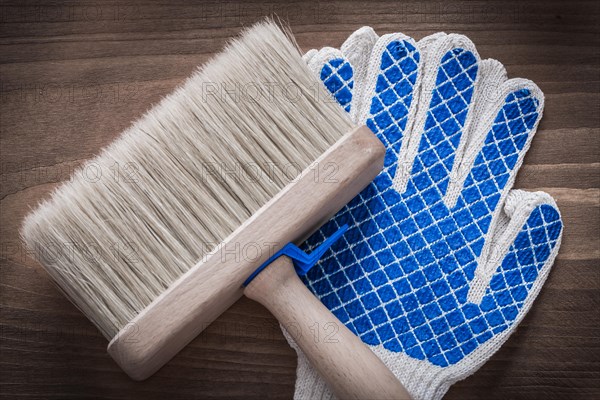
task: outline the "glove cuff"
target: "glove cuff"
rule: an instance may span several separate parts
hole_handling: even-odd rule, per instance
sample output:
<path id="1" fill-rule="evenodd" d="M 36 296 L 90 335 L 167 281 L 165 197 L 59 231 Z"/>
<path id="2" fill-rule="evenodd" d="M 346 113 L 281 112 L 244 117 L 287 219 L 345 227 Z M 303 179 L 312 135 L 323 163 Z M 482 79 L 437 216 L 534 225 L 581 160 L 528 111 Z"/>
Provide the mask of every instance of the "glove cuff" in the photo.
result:
<path id="1" fill-rule="evenodd" d="M 393 373 L 399 378 L 411 395 L 414 400 L 437 400 L 442 398 L 456 379 L 451 379 L 447 370 L 409 357 L 401 353 L 391 354 L 379 346 L 371 348 Z M 298 356 L 297 377 L 294 396 L 294 400 L 334 400 L 335 397 L 325 382 L 319 375 L 302 352 L 296 347 L 294 342 L 290 341 L 291 346 L 297 351 Z M 290 337 L 284 333 L 289 342 L 290 338 Z"/>
<path id="2" fill-rule="evenodd" d="M 310 400 L 314 399 L 319 400 L 333 400 L 336 398 L 325 382 L 311 365 L 305 356 L 302 351 L 298 351 L 298 356 L 297 377 L 295 386 L 294 399 L 297 400 Z"/>
<path id="3" fill-rule="evenodd" d="M 456 380 L 450 377 L 448 369 L 442 368 L 423 361 L 412 358 L 407 356 L 403 353 L 391 353 L 387 351 L 381 346 L 371 348 L 403 384 L 411 395 L 414 400 L 434 400 L 441 399 Z"/>

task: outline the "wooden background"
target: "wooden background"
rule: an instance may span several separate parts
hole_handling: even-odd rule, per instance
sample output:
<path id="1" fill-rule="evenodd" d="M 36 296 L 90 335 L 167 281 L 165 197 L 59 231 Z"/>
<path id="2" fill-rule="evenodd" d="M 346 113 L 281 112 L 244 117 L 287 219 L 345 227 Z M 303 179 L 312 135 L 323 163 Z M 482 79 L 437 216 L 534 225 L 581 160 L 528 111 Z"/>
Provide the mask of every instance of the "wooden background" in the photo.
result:
<path id="1" fill-rule="evenodd" d="M 106 340 L 54 287 L 42 269 L 28 256 L 19 239 L 18 226 L 27 210 L 74 170 L 83 160 L 88 159 L 221 47 L 244 26 L 274 12 L 289 22 L 302 49 L 339 45 L 354 29 L 371 24 L 379 34 L 401 31 L 418 39 L 439 30 L 468 34 L 483 57 L 494 57 L 505 64 L 510 75 L 531 78 L 546 94 L 546 112 L 515 187 L 546 190 L 557 198 L 565 223 L 564 242 L 550 277 L 529 315 L 501 350 L 476 374 L 450 388 L 447 399 L 600 399 L 599 155 L 600 131 L 599 9 L 595 1 L 542 1 L 454 2 L 397 2 L 337 1 L 317 3 L 299 2 L 176 2 L 135 1 L 123 6 L 116 2 L 2 2 L 0 35 L 1 57 L 1 181 L 0 392 L 4 398 L 120 398 L 292 398 L 296 359 L 267 310 L 248 300 L 241 300 L 156 375 L 143 383 L 130 381 L 105 353 Z"/>

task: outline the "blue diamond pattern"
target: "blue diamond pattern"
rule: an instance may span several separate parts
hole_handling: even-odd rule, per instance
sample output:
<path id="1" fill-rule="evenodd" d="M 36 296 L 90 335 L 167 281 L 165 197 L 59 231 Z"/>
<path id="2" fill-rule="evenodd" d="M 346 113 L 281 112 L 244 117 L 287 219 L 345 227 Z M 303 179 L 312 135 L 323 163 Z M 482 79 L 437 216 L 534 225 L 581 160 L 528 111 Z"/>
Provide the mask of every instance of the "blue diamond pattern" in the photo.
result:
<path id="1" fill-rule="evenodd" d="M 541 205 L 535 208 L 495 272 L 480 304 L 468 303 L 467 296 L 485 240 L 501 195 L 539 117 L 538 101 L 528 89 L 518 90 L 508 95 L 490 130 L 454 207 L 449 208 L 442 200 L 448 186 L 456 152 L 473 96 L 474 85 L 478 72 L 478 60 L 470 51 L 460 48 L 451 49 L 441 59 L 417 155 L 405 191 L 400 194 L 391 186 L 417 78 L 420 53 L 410 41 L 391 41 L 381 55 L 380 70 L 366 123 L 387 147 L 384 170 L 372 183 L 304 244 L 307 251 L 320 243 L 342 224 L 349 224 L 349 231 L 304 278 L 307 285 L 337 317 L 365 342 L 371 345 L 383 344 L 386 349 L 443 367 L 457 363 L 483 343 L 511 326 L 523 306 L 529 291 L 559 238 L 562 226 L 558 211 L 550 205 Z M 323 65 L 320 78 L 342 106 L 349 110 L 353 83 L 352 68 L 345 59 L 334 59 Z"/>
<path id="2" fill-rule="evenodd" d="M 320 77 L 321 80 L 340 105 L 342 105 L 346 111 L 350 111 L 352 97 L 353 81 L 353 69 L 350 63 L 341 58 L 335 58 L 330 60 L 322 66 Z"/>

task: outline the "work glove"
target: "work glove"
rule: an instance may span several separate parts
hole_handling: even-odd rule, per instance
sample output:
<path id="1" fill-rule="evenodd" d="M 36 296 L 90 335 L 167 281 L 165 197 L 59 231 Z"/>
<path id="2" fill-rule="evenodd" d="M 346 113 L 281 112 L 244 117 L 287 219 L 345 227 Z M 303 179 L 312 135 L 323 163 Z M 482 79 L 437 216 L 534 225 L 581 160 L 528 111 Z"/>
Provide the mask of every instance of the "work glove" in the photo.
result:
<path id="1" fill-rule="evenodd" d="M 350 229 L 303 279 L 310 290 L 391 369 L 415 399 L 440 399 L 452 384 L 472 374 L 499 349 L 527 313 L 547 277 L 560 245 L 562 222 L 556 203 L 549 194 L 512 189 L 515 177 L 537 129 L 544 108 L 544 95 L 533 82 L 523 79 L 508 79 L 503 65 L 494 59 L 481 60 L 472 42 L 463 35 L 438 33 L 417 41 L 398 32 L 379 37 L 369 26 L 353 33 L 340 49 L 310 50 L 304 60 L 354 122 L 366 124 L 384 144 L 387 150 L 383 170 L 374 181 L 303 245 L 308 252 L 346 223 Z M 296 399 L 322 399 L 334 397 L 298 348 Z M 334 330 L 317 338 L 324 343 L 335 338 Z"/>

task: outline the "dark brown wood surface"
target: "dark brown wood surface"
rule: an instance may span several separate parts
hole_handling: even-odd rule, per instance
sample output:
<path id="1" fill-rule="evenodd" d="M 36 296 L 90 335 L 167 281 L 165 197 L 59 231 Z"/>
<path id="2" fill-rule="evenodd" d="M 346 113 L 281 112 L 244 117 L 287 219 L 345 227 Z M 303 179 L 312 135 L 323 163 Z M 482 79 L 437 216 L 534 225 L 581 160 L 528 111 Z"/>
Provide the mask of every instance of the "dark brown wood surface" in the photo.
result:
<path id="1" fill-rule="evenodd" d="M 564 242 L 550 277 L 527 317 L 501 350 L 474 375 L 450 388 L 447 399 L 600 399 L 600 188 L 600 65 L 599 8 L 595 1 L 510 1 L 476 2 L 455 1 L 347 2 L 183 2 L 135 1 L 127 4 L 99 1 L 79 2 L 2 2 L 0 21 L 1 147 L 0 392 L 3 398 L 122 398 L 292 398 L 297 358 L 283 338 L 272 315 L 251 300 L 242 299 L 156 375 L 146 382 L 133 382 L 123 374 L 105 352 L 106 341 L 74 306 L 64 299 L 19 241 L 18 229 L 25 212 L 68 176 L 83 160 L 88 159 L 222 47 L 228 38 L 263 16 L 275 13 L 289 22 L 302 49 L 339 45 L 353 30 L 371 24 L 379 34 L 400 31 L 418 39 L 436 31 L 465 33 L 474 41 L 482 57 L 494 57 L 505 64 L 510 76 L 532 78 L 546 94 L 546 112 L 515 187 L 547 191 L 557 198 L 565 223 Z"/>

